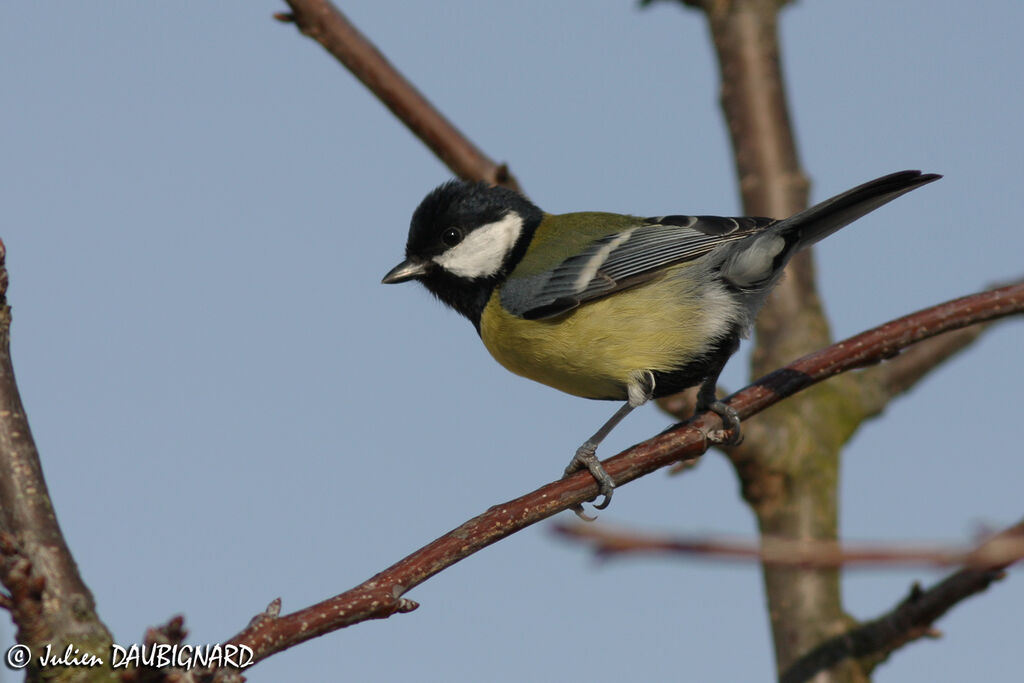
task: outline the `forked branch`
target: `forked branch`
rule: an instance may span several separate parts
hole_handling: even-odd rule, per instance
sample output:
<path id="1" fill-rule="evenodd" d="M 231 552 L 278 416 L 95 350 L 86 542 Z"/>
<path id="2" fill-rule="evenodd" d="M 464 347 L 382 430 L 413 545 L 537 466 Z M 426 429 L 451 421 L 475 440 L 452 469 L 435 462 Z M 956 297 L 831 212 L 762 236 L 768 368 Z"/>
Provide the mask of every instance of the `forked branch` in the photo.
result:
<path id="1" fill-rule="evenodd" d="M 925 591 L 915 584 L 909 596 L 892 610 L 878 618 L 860 625 L 847 632 L 823 642 L 793 663 L 780 677 L 780 683 L 803 683 L 848 657 L 860 659 L 865 670 L 869 671 L 887 658 L 889 654 L 908 643 L 933 633 L 932 624 L 959 602 L 986 589 L 990 584 L 1004 576 L 1003 570 L 1010 564 L 1009 560 L 990 567 L 967 567 L 956 572 Z M 996 544 L 1009 539 L 1019 539 L 1024 531 L 1023 521 L 992 538 L 989 543 Z"/>

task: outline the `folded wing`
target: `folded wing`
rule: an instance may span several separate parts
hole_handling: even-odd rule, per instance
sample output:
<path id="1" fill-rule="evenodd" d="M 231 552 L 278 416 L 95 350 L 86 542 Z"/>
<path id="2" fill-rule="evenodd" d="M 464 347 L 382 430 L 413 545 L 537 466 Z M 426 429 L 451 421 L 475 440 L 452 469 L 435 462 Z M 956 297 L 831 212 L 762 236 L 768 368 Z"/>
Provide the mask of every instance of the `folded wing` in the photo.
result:
<path id="1" fill-rule="evenodd" d="M 637 226 L 605 236 L 593 242 L 580 252 L 547 271 L 525 277 L 510 277 L 501 288 L 502 307 L 513 314 L 526 319 L 539 319 L 560 315 L 584 303 L 649 280 L 666 267 L 702 257 L 721 245 L 743 239 L 763 231 L 776 221 L 772 219 L 747 217 L 735 218 L 672 215 L 638 220 Z"/>

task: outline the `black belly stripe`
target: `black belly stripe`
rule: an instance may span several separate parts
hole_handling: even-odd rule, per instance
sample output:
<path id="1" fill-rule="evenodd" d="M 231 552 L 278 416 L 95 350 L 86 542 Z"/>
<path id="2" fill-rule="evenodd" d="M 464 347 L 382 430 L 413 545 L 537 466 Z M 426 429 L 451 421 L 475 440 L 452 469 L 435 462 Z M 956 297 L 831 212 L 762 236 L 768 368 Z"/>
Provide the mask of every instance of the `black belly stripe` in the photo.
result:
<path id="1" fill-rule="evenodd" d="M 709 377 L 720 371 L 734 352 L 740 336 L 738 327 L 734 327 L 727 336 L 718 341 L 707 351 L 678 369 L 666 372 L 657 371 L 653 372 L 655 380 L 654 398 L 659 398 L 677 393 L 684 390 L 701 384 Z"/>

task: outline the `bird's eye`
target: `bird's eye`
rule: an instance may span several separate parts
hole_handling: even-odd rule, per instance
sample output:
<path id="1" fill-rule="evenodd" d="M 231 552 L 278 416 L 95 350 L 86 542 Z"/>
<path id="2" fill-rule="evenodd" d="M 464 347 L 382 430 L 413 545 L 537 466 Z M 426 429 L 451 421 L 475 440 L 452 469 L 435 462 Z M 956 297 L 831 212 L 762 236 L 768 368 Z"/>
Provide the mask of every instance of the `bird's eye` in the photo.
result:
<path id="1" fill-rule="evenodd" d="M 461 242 L 463 238 L 463 232 L 458 228 L 452 227 L 447 229 L 442 233 L 441 238 L 442 242 L 448 247 L 453 247 Z"/>

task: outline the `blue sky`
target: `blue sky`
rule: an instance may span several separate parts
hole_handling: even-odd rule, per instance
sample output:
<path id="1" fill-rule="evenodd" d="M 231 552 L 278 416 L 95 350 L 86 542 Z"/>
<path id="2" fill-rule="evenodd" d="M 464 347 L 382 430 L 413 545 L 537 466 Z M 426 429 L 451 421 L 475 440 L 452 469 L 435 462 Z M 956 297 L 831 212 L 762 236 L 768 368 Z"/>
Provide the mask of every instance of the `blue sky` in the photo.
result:
<path id="1" fill-rule="evenodd" d="M 3 113 L 0 236 L 7 245 L 15 368 L 60 520 L 103 617 L 121 644 L 137 642 L 146 627 L 183 612 L 194 643 L 217 642 L 233 634 L 277 595 L 288 612 L 346 589 L 493 504 L 556 478 L 573 450 L 615 407 L 570 397 L 508 374 L 489 358 L 470 326 L 415 286 L 382 287 L 378 279 L 401 258 L 410 213 L 448 171 L 319 46 L 270 18 L 284 3 L 21 3 L 0 7 L 0 109 Z M 1024 273 L 1021 184 L 1024 173 L 1021 2 L 863 1 L 797 4 L 783 12 L 784 62 L 801 155 L 818 200 L 889 171 L 918 168 L 947 175 L 832 237 L 817 250 L 821 284 L 837 337 Z M 628 0 L 394 3 L 353 0 L 342 7 L 407 76 L 491 156 L 508 162 L 530 195 L 545 210 L 731 214 L 739 210 L 728 142 L 717 106 L 717 75 L 703 19 L 666 2 L 641 12 Z M 255 682 L 320 678 L 326 667 L 338 680 L 769 680 L 773 661 L 758 569 L 664 559 L 595 563 L 581 548 L 565 546 L 542 523 L 470 558 L 411 592 L 421 610 L 328 635 L 264 662 L 247 674 Z M 959 540 L 1018 520 L 1024 468 L 1016 425 L 1022 324 L 1006 322 L 858 433 L 843 459 L 843 535 L 855 539 Z M 943 639 L 912 645 L 877 672 L 876 681 L 967 680 L 1017 670 L 1024 583 L 1015 575 L 942 620 Z M 724 458 L 712 452 L 685 477 L 650 476 L 620 490 L 601 520 L 653 530 L 753 534 L 754 524 Z M 843 582 L 847 608 L 861 618 L 892 607 L 914 580 L 935 581 L 941 571 L 856 571 Z M 622 424 L 602 449 L 605 456 L 661 430 L 669 419 L 647 407 Z M 742 386 L 746 355 L 732 361 L 723 382 Z M 0 639 L 11 642 L 14 628 L 4 621 Z"/>

